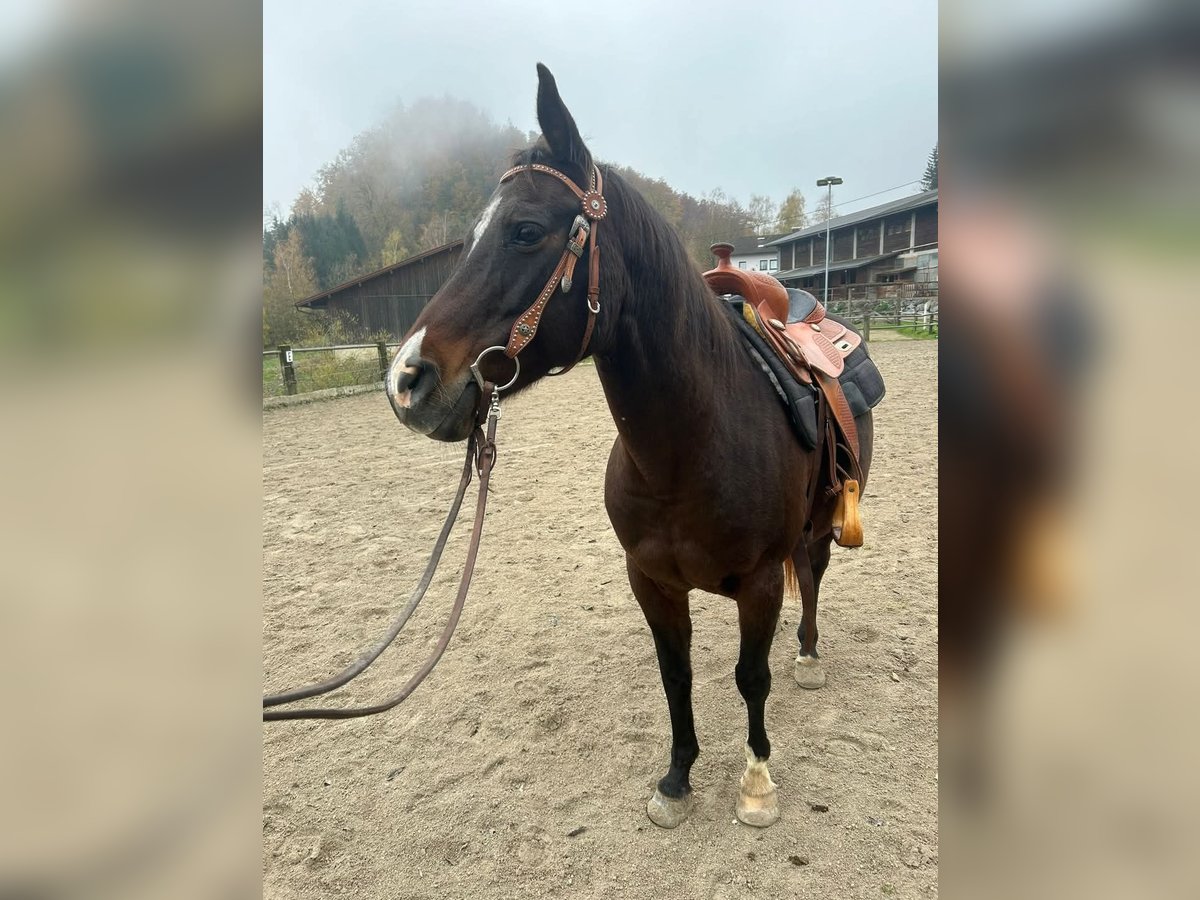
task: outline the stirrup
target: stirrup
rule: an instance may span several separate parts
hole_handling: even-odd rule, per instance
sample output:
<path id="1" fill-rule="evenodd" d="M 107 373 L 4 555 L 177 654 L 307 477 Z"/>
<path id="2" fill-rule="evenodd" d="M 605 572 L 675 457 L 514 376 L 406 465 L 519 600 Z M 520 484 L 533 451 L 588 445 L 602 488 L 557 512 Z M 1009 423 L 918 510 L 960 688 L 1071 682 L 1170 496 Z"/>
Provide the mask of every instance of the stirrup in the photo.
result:
<path id="1" fill-rule="evenodd" d="M 854 479 L 848 479 L 844 482 L 835 507 L 832 523 L 832 532 L 835 541 L 839 546 L 853 548 L 862 546 L 863 540 L 863 530 L 859 510 L 859 482 Z"/>

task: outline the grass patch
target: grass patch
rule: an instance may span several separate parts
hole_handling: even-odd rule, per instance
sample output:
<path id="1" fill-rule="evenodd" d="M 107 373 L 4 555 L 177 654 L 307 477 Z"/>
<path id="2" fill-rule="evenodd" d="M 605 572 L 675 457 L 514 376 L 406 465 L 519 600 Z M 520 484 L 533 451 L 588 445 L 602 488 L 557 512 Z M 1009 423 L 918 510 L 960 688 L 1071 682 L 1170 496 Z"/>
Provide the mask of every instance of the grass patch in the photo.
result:
<path id="1" fill-rule="evenodd" d="M 928 330 L 927 326 L 901 326 L 894 330 L 898 333 L 915 339 L 934 340 L 938 339 L 938 324 L 934 323 L 932 327 L 932 331 Z"/>
<path id="2" fill-rule="evenodd" d="M 263 397 L 281 396 L 286 393 L 280 364 L 277 356 L 263 356 Z"/>

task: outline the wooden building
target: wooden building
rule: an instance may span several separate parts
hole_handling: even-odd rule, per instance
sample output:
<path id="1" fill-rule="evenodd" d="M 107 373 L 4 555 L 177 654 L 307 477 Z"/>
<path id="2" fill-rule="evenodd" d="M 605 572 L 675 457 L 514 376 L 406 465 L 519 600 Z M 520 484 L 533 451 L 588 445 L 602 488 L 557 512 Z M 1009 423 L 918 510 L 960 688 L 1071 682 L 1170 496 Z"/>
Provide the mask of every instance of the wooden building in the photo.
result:
<path id="1" fill-rule="evenodd" d="M 834 218 L 829 223 L 830 243 L 829 277 L 832 297 L 840 286 L 902 282 L 918 282 L 932 285 L 936 293 L 938 245 L 938 191 L 932 190 Z M 765 245 L 779 250 L 779 271 L 775 276 L 788 286 L 809 290 L 820 296 L 824 286 L 826 224 L 809 226 Z"/>
<path id="2" fill-rule="evenodd" d="M 361 338 L 385 331 L 391 340 L 397 340 L 410 330 L 421 310 L 451 275 L 458 263 L 463 247 L 463 240 L 458 240 L 410 257 L 392 265 L 363 275 L 298 301 L 295 306 L 303 310 L 344 316 L 357 325 Z"/>

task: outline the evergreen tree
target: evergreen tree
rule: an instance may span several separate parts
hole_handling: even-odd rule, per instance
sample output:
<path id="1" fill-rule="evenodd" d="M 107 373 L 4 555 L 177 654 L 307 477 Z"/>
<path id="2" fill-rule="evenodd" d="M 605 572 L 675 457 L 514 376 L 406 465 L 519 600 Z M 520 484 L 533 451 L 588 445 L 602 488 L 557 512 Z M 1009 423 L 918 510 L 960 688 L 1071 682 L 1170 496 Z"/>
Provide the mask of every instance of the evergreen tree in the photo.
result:
<path id="1" fill-rule="evenodd" d="M 922 189 L 927 191 L 937 189 L 938 185 L 938 146 L 936 143 L 928 158 L 926 169 L 921 182 Z"/>

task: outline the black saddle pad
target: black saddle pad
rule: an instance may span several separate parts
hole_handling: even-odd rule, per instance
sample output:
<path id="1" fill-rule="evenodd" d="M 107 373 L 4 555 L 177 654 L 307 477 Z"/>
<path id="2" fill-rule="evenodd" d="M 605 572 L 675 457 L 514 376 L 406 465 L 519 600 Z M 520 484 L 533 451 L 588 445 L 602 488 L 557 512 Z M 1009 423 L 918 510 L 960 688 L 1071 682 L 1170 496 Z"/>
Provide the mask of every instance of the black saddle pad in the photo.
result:
<path id="1" fill-rule="evenodd" d="M 769 381 L 786 409 L 793 430 L 806 448 L 814 450 L 817 445 L 817 388 L 795 380 L 787 367 L 765 340 L 745 319 L 743 313 L 744 298 L 739 295 L 723 295 L 722 305 L 734 321 L 743 340 L 743 345 Z M 867 353 L 864 345 L 860 345 L 845 358 L 845 366 L 839 380 L 853 415 L 857 417 L 874 407 L 884 398 L 885 388 L 879 371 Z M 789 321 L 800 321 L 815 308 L 816 299 L 806 292 L 789 288 Z M 812 302 L 805 310 L 805 298 Z"/>

